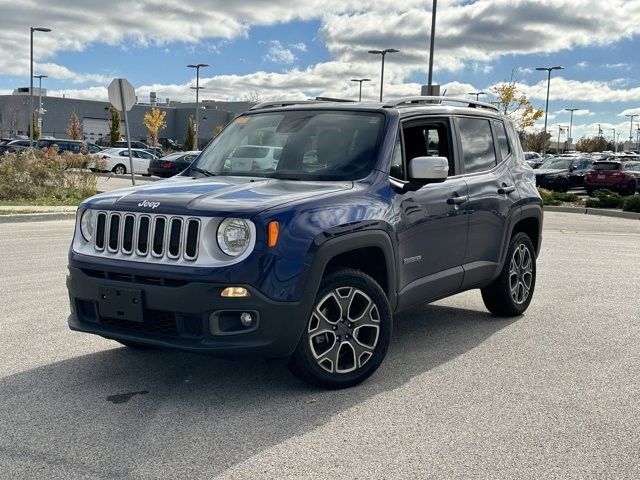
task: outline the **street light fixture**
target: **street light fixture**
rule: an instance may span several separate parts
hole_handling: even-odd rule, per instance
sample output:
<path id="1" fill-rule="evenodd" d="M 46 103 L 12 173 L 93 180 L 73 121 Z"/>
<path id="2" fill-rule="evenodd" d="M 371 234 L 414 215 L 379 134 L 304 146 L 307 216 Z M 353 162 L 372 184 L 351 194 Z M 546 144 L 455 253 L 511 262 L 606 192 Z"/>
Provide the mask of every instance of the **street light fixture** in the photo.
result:
<path id="1" fill-rule="evenodd" d="M 541 71 L 548 71 L 548 76 L 547 93 L 546 97 L 545 116 L 544 129 L 545 135 L 547 132 L 548 108 L 550 86 L 551 72 L 554 70 L 561 70 L 565 68 L 561 66 L 555 66 L 553 67 L 537 67 L 536 70 Z M 543 156 L 545 152 L 543 147 Z"/>
<path id="2" fill-rule="evenodd" d="M 34 147 L 33 146 L 33 77 L 33 35 L 35 31 L 47 33 L 47 32 L 51 32 L 51 28 L 39 27 L 30 27 L 30 78 L 29 101 L 29 112 L 28 121 L 30 136 L 30 148 Z"/>
<path id="3" fill-rule="evenodd" d="M 385 62 L 385 58 L 387 54 L 392 53 L 399 53 L 399 50 L 395 49 L 386 49 L 382 50 L 371 50 L 367 52 L 370 54 L 381 55 L 382 59 L 381 66 L 381 70 L 380 93 L 380 102 L 382 102 L 383 96 L 384 72 Z"/>
<path id="4" fill-rule="evenodd" d="M 480 100 L 479 99 L 479 95 L 487 95 L 487 93 L 485 92 L 479 91 L 481 92 L 469 92 L 468 95 L 475 95 L 476 97 L 476 101 Z"/>
<path id="5" fill-rule="evenodd" d="M 43 112 L 42 105 L 42 79 L 44 78 L 48 78 L 48 76 L 46 75 L 34 75 L 33 78 L 37 78 L 39 81 L 39 98 L 38 119 L 38 125 L 40 129 L 40 134 L 42 134 L 42 116 Z"/>
<path id="6" fill-rule="evenodd" d="M 371 79 L 365 78 L 361 79 L 352 79 L 349 81 L 354 82 L 358 82 L 359 84 L 359 102 L 363 101 L 362 100 L 362 83 L 371 81 Z"/>
<path id="7" fill-rule="evenodd" d="M 630 118 L 630 125 L 629 144 L 629 150 L 631 150 L 631 146 L 633 138 L 632 139 L 633 133 L 633 121 L 636 116 L 639 116 L 639 114 L 626 114 L 625 116 Z"/>
<path id="8" fill-rule="evenodd" d="M 209 66 L 208 64 L 199 63 L 197 64 L 191 64 L 187 65 L 188 68 L 192 68 L 196 69 L 196 87 L 190 87 L 196 90 L 196 102 L 195 125 L 195 146 L 198 150 L 199 124 L 199 91 L 201 88 L 199 85 L 199 74 L 200 68 L 205 68 Z"/>
<path id="9" fill-rule="evenodd" d="M 574 111 L 577 111 L 582 109 L 576 108 L 566 108 L 563 110 L 571 112 L 570 113 L 570 118 L 569 133 L 568 137 L 570 141 L 572 138 L 572 129 L 573 117 Z M 569 143 L 569 147 L 571 146 Z"/>

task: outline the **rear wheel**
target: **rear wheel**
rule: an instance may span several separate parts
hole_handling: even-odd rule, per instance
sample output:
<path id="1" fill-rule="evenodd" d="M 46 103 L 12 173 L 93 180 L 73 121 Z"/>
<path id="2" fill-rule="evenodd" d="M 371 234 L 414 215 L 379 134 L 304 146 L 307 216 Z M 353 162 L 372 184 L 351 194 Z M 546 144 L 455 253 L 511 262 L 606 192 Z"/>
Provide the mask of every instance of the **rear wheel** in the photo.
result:
<path id="1" fill-rule="evenodd" d="M 568 179 L 564 178 L 561 178 L 556 181 L 556 190 L 563 193 L 568 191 L 569 189 L 569 183 Z"/>
<path id="2" fill-rule="evenodd" d="M 491 313 L 500 316 L 516 316 L 522 314 L 529 306 L 534 292 L 536 277 L 536 264 L 535 251 L 531 239 L 524 233 L 518 232 L 511 239 L 503 268 L 498 278 L 491 284 L 482 290 L 482 297 L 486 307 Z"/>
<path id="3" fill-rule="evenodd" d="M 126 168 L 124 165 L 120 164 L 117 164 L 112 170 L 112 172 L 118 175 L 122 175 L 126 174 Z"/>
<path id="4" fill-rule="evenodd" d="M 634 195 L 637 189 L 637 186 L 635 182 L 631 181 L 627 186 L 627 187 L 623 193 L 623 195 Z"/>
<path id="5" fill-rule="evenodd" d="M 393 319 L 386 295 L 373 278 L 359 271 L 351 269 L 341 269 L 326 276 L 322 282 L 304 332 L 288 365 L 292 373 L 304 381 L 323 388 L 345 388 L 358 384 L 374 373 L 385 357 L 391 337 Z"/>

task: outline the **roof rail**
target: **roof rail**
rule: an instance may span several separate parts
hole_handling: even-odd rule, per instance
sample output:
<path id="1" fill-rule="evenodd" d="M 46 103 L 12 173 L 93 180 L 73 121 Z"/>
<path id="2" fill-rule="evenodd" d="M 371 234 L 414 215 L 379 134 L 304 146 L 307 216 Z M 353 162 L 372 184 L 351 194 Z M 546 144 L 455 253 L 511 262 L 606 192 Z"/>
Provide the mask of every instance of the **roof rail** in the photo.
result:
<path id="1" fill-rule="evenodd" d="M 322 100 L 281 100 L 279 101 L 271 101 L 263 102 L 253 106 L 248 110 L 258 110 L 263 109 L 283 107 L 292 105 L 305 104 L 311 104 L 322 103 Z"/>
<path id="2" fill-rule="evenodd" d="M 494 105 L 489 103 L 466 99 L 440 96 L 412 96 L 408 97 L 403 97 L 396 100 L 385 103 L 383 107 L 385 108 L 389 108 L 414 105 L 419 104 L 435 104 L 433 103 L 441 104 L 444 102 L 463 104 L 471 108 L 484 108 L 498 112 L 500 110 Z"/>

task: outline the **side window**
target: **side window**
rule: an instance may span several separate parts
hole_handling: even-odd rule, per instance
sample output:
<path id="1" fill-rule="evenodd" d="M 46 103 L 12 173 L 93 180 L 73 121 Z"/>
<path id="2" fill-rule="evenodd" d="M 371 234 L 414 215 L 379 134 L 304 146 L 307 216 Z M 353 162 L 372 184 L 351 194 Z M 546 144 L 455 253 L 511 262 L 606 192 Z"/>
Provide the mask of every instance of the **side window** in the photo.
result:
<path id="1" fill-rule="evenodd" d="M 489 120 L 476 118 L 459 118 L 458 121 L 463 158 L 465 169 L 465 173 L 472 173 L 485 171 L 491 169 L 497 165 L 496 153 L 490 124 Z"/>
<path id="2" fill-rule="evenodd" d="M 399 133 L 397 139 L 395 146 L 390 170 L 390 176 L 401 180 L 405 179 L 404 165 L 402 151 L 402 147 L 401 136 Z"/>
<path id="3" fill-rule="evenodd" d="M 404 150 L 406 161 L 406 165 L 410 165 L 412 158 L 427 156 L 438 156 L 447 158 L 449 162 L 449 170 L 448 175 L 451 176 L 455 174 L 454 161 L 451 151 L 451 139 L 449 126 L 447 121 L 441 120 L 423 124 L 407 126 L 403 128 L 404 144 Z"/>
<path id="4" fill-rule="evenodd" d="M 495 121 L 494 124 L 499 147 L 501 152 L 501 157 L 503 161 L 510 155 L 511 151 L 505 128 L 503 122 L 499 121 Z"/>

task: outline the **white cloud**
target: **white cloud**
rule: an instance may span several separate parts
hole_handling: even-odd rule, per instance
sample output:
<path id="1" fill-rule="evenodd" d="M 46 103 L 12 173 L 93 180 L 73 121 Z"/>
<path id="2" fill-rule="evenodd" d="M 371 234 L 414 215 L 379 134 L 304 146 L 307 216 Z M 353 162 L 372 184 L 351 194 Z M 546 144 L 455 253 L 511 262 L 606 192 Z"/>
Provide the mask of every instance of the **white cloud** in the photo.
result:
<path id="1" fill-rule="evenodd" d="M 596 102 L 596 103 L 607 102 L 619 102 L 640 101 L 640 87 L 622 88 L 616 88 L 608 82 L 591 80 L 592 81 L 581 81 L 569 79 L 562 77 L 552 77 L 549 96 L 550 100 L 566 100 Z M 544 100 L 547 92 L 547 81 L 544 79 L 533 85 L 528 85 L 524 83 L 518 83 L 518 88 L 526 93 L 531 99 Z"/>
<path id="2" fill-rule="evenodd" d="M 289 47 L 299 51 L 302 52 L 306 52 L 307 50 L 307 45 L 303 42 L 297 42 L 299 43 L 291 44 L 290 43 Z"/>
<path id="3" fill-rule="evenodd" d="M 582 61 L 578 63 L 577 62 L 576 66 L 581 69 L 584 69 L 588 67 L 589 66 L 589 62 L 587 61 Z"/>
<path id="4" fill-rule="evenodd" d="M 268 51 L 264 58 L 265 60 L 273 63 L 289 65 L 295 62 L 297 58 L 291 50 L 284 47 L 283 46 L 280 41 L 272 41 Z"/>
<path id="5" fill-rule="evenodd" d="M 608 63 L 602 66 L 606 67 L 604 68 L 615 69 L 619 69 L 630 70 L 631 66 L 630 64 L 621 62 L 621 63 L 610 64 Z"/>

